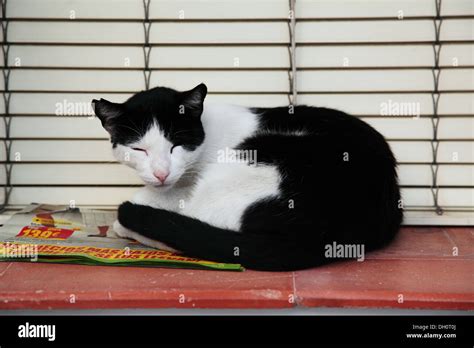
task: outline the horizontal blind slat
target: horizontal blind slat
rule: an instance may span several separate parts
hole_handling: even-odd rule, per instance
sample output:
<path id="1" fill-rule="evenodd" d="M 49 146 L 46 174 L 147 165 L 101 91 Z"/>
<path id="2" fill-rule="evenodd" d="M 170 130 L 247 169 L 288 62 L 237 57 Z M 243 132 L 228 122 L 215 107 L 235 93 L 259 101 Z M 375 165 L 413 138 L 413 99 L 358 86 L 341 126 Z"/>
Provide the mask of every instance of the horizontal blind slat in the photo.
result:
<path id="1" fill-rule="evenodd" d="M 340 109 L 349 113 L 358 114 L 380 115 L 385 107 L 393 111 L 398 107 L 399 111 L 412 105 L 419 105 L 421 115 L 431 115 L 433 112 L 433 107 L 431 94 L 408 93 L 410 94 L 354 94 L 336 95 L 326 94 L 322 95 L 310 94 L 304 94 L 299 96 L 299 101 L 304 104 L 330 107 Z M 474 115 L 474 93 L 451 93 L 441 95 L 438 108 L 438 115 Z"/>
<path id="2" fill-rule="evenodd" d="M 288 15 L 288 7 L 287 0 L 209 0 L 205 1 L 185 0 L 153 0 L 150 10 L 150 19 L 223 19 L 274 18 L 285 19 Z M 8 10 L 9 15 L 14 18 L 36 18 L 69 19 L 74 11 L 75 18 L 110 19 L 138 20 L 143 18 L 143 6 L 140 0 L 34 0 L 16 0 L 9 3 Z M 296 18 L 303 18 L 376 18 L 380 17 L 395 18 L 402 14 L 404 18 L 417 17 L 432 17 L 437 14 L 433 0 L 380 0 L 370 3 L 365 0 L 339 1 L 329 0 L 298 0 L 296 7 Z M 457 16 L 474 15 L 472 3 L 468 0 L 450 0 L 442 3 L 441 16 Z"/>
<path id="3" fill-rule="evenodd" d="M 432 72 L 428 70 L 335 70 L 331 71 L 298 71 L 298 89 L 300 93 L 309 92 L 338 92 L 421 91 L 432 91 L 434 87 Z M 14 91 L 110 91 L 135 92 L 144 89 L 143 72 L 137 71 L 49 70 L 13 70 L 10 77 L 10 89 Z M 286 71 L 206 71 L 205 76 L 208 87 L 211 92 L 274 92 L 287 93 L 289 89 L 288 80 L 288 75 Z M 153 86 L 160 85 L 183 90 L 189 89 L 203 81 L 203 73 L 198 71 L 163 71 L 157 70 L 151 76 L 151 82 Z M 445 70 L 440 74 L 439 91 L 473 91 L 474 69 L 464 69 L 460 68 Z M 249 83 L 250 80 L 259 83 Z"/>
<path id="4" fill-rule="evenodd" d="M 432 21 L 426 20 L 413 21 L 393 20 L 394 21 L 338 22 L 304 22 L 298 23 L 298 29 L 296 32 L 298 43 L 355 43 L 388 42 L 396 43 L 405 42 L 420 42 L 433 41 L 435 37 L 435 30 Z M 440 35 L 440 41 L 452 41 L 473 40 L 474 34 L 472 31 L 473 20 L 467 19 L 463 20 L 459 19 L 457 20 L 444 20 Z"/>
<path id="5" fill-rule="evenodd" d="M 8 35 L 9 42 L 18 43 L 82 43 L 95 44 L 99 43 L 110 44 L 144 44 L 143 26 L 139 23 L 118 23 L 76 22 L 72 21 L 68 22 L 30 22 L 16 21 L 10 23 Z"/>
<path id="6" fill-rule="evenodd" d="M 276 18 L 285 19 L 288 15 L 288 5 L 286 0 L 228 0 L 224 1 L 214 0 L 201 1 L 165 0 L 152 0 L 150 7 L 150 19 L 221 19 Z M 68 19 L 71 14 L 71 9 L 75 11 L 76 18 L 140 20 L 144 18 L 142 0 L 70 0 L 66 2 L 61 0 L 42 0 L 41 4 L 34 0 L 15 0 L 9 8 L 10 16 L 18 18 L 39 18 Z M 252 11 L 248 11 L 251 6 Z"/>
<path id="7" fill-rule="evenodd" d="M 395 112 L 396 106 L 402 111 L 412 105 L 419 106 L 421 115 L 430 115 L 434 112 L 431 95 L 427 93 L 423 94 L 418 93 L 400 94 L 388 94 L 303 94 L 299 96 L 300 103 L 322 107 L 332 107 L 355 115 L 380 115 L 385 107 Z M 46 115 L 57 114 L 59 109 L 71 107 L 73 111 L 66 113 L 71 115 L 82 114 L 81 110 L 90 104 L 92 99 L 101 98 L 116 102 L 123 102 L 133 94 L 116 93 L 112 94 L 102 93 L 12 93 L 10 109 L 11 114 L 33 114 Z M 210 93 L 205 99 L 210 102 L 227 103 L 249 106 L 280 106 L 287 105 L 288 99 L 285 94 L 268 94 L 264 95 L 252 94 L 244 94 L 240 95 L 234 94 L 218 95 Z M 474 93 L 450 93 L 441 95 L 439 102 L 438 115 L 474 115 Z M 0 112 L 4 114 L 3 98 L 0 98 Z M 74 109 L 80 109 L 74 113 Z"/>
<path id="8" fill-rule="evenodd" d="M 11 152 L 13 155 L 18 154 L 21 156 L 21 161 L 56 162 L 54 161 L 75 162 L 89 161 L 93 162 L 114 161 L 111 151 L 111 145 L 109 141 L 104 140 L 13 140 Z M 433 159 L 432 154 L 431 146 L 429 141 L 388 141 L 398 161 L 402 163 L 431 163 Z M 439 143 L 438 158 L 438 163 L 445 163 L 453 164 L 461 163 L 474 163 L 474 142 L 470 141 L 443 141 Z M 0 142 L 0 161 L 5 161 L 4 143 Z"/>
<path id="9" fill-rule="evenodd" d="M 15 0 L 8 2 L 7 12 L 9 17 L 18 18 L 45 18 L 70 19 L 72 14 L 76 18 L 108 18 L 131 19 L 143 19 L 143 6 L 141 0 L 70 0 L 66 1 L 62 0 Z"/>
<path id="10" fill-rule="evenodd" d="M 157 46 L 151 50 L 149 67 L 153 69 L 228 68 L 289 68 L 289 57 L 287 48 L 282 46 L 277 47 L 269 46 L 264 47 L 252 46 L 213 47 L 192 46 L 164 47 Z M 405 45 L 355 46 L 349 50 L 344 46 L 331 46 L 322 48 L 317 46 L 303 46 L 296 48 L 297 68 L 368 68 L 387 67 L 391 68 L 402 67 L 434 67 L 434 60 L 433 49 L 431 45 L 416 45 Z M 25 45 L 10 47 L 9 65 L 13 67 L 46 67 L 71 68 L 144 69 L 144 64 L 142 47 L 129 47 L 117 46 L 113 47 L 93 46 L 76 47 L 70 46 Z M 474 67 L 474 44 L 446 45 L 441 51 L 439 66 L 444 67 Z M 3 66 L 3 56 L 0 56 L 0 65 Z"/>
<path id="11" fill-rule="evenodd" d="M 158 22 L 151 25 L 150 34 L 150 44 L 229 44 L 254 43 L 288 44 L 290 39 L 286 22 L 228 22 L 224 27 L 221 23 L 209 22 L 180 22 Z M 296 33 L 296 42 L 305 44 L 314 43 L 374 43 L 385 42 L 389 43 L 412 42 L 429 42 L 434 40 L 435 30 L 431 20 L 416 20 L 410 21 L 387 20 L 383 21 L 305 22 L 298 23 L 298 29 Z M 12 21 L 9 28 L 9 43 L 32 43 L 125 44 L 144 44 L 144 38 L 143 27 L 141 23 L 115 22 L 34 22 Z M 474 36 L 472 29 L 474 19 L 448 19 L 443 21 L 440 37 L 440 41 L 474 41 Z"/>
<path id="12" fill-rule="evenodd" d="M 31 117 L 14 117 L 11 122 L 11 138 L 31 138 L 35 139 L 48 138 L 99 138 L 108 139 L 108 134 L 102 127 L 97 117 L 73 117 L 55 116 L 51 117 L 35 116 Z M 384 135 L 388 139 L 402 139 L 431 140 L 432 136 L 432 125 L 431 120 L 427 118 L 403 117 L 366 118 L 362 117 L 363 120 L 371 125 Z M 448 117 L 440 120 L 438 128 L 438 139 L 442 140 L 457 139 L 469 139 L 474 137 L 474 118 L 464 118 Z M 0 123 L 0 137 L 5 137 L 5 132 L 4 125 Z"/>
<path id="13" fill-rule="evenodd" d="M 92 163 L 86 164 L 68 163 L 60 164 L 31 164 L 18 162 L 13 165 L 12 185 L 59 185 L 142 185 L 143 183 L 134 170 L 122 164 L 117 163 L 103 164 L 96 164 Z M 474 175 L 474 165 L 469 165 L 440 165 L 438 172 L 438 184 L 441 186 L 472 186 Z M 432 173 L 429 165 L 409 164 L 403 164 L 398 167 L 400 186 L 430 186 L 432 182 Z M 0 171 L 0 183 L 5 184 L 5 173 Z"/>
<path id="14" fill-rule="evenodd" d="M 298 67 L 336 67 L 341 69 L 355 67 L 434 67 L 434 58 L 432 45 L 398 45 L 365 46 L 354 46 L 349 49 L 345 46 L 326 46 L 322 47 L 314 46 L 302 46 L 297 48 L 297 57 Z M 474 59 L 473 55 L 474 45 L 468 44 L 458 45 L 449 45 L 442 48 L 441 52 L 439 65 L 443 67 L 452 67 L 454 63 L 458 67 L 474 65 Z"/>
<path id="15" fill-rule="evenodd" d="M 441 188 L 439 191 L 439 205 L 445 207 L 462 207 L 471 208 L 474 204 L 474 189 L 470 188 Z M 404 201 L 406 207 L 424 206 L 428 207 L 433 205 L 433 197 L 430 189 L 406 188 L 402 190 L 402 198 Z"/>

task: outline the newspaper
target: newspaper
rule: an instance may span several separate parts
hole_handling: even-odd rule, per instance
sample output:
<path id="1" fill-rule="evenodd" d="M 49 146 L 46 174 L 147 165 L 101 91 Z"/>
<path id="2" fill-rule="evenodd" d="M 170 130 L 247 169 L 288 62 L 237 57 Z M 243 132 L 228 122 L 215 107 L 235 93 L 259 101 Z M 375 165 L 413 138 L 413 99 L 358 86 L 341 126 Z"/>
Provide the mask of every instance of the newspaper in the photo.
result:
<path id="1" fill-rule="evenodd" d="M 96 210 L 44 204 L 31 204 L 11 217 L 0 229 L 0 261 L 19 261 L 81 264 L 92 265 L 141 266 L 183 268 L 239 271 L 243 269 L 239 264 L 225 264 L 190 258 L 182 255 L 148 247 L 132 240 L 121 238 L 113 232 L 113 223 L 116 219 L 116 211 Z"/>

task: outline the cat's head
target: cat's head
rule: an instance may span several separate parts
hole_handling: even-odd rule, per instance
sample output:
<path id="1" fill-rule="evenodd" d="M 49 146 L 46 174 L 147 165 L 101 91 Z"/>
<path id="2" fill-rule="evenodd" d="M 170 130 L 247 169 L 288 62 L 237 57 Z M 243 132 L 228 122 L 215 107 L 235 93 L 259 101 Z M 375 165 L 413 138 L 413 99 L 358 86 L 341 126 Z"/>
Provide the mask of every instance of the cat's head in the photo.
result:
<path id="1" fill-rule="evenodd" d="M 138 93 L 122 104 L 110 102 L 104 99 L 92 101 L 94 110 L 105 130 L 109 133 L 113 148 L 113 153 L 117 160 L 135 169 L 142 180 L 148 185 L 159 187 L 170 187 L 175 184 L 196 160 L 205 136 L 201 120 L 204 99 L 207 93 L 207 88 L 203 83 L 191 90 L 180 92 L 169 88 L 159 87 Z"/>

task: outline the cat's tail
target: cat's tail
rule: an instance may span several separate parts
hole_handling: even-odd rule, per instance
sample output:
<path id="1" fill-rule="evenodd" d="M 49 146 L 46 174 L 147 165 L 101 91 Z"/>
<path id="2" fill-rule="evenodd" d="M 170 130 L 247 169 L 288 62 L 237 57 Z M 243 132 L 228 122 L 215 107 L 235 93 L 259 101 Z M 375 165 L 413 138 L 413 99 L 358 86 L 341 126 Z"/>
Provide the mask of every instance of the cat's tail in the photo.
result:
<path id="1" fill-rule="evenodd" d="M 118 220 L 123 226 L 148 238 L 160 241 L 181 252 L 186 256 L 204 259 L 211 261 L 226 263 L 238 263 L 249 269 L 271 271 L 289 271 L 313 267 L 328 262 L 325 258 L 322 243 L 313 244 L 283 235 L 273 235 L 254 233 L 244 233 L 227 230 L 212 226 L 199 220 L 168 211 L 126 202 L 119 207 Z M 302 248 L 305 244 L 307 248 Z"/>

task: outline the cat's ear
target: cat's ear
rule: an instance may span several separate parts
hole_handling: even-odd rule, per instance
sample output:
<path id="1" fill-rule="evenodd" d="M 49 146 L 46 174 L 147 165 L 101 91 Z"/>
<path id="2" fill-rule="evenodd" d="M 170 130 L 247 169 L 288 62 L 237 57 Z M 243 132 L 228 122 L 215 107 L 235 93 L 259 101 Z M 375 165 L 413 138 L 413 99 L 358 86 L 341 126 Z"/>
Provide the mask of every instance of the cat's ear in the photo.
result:
<path id="1" fill-rule="evenodd" d="M 183 92 L 182 104 L 185 108 L 185 110 L 191 111 L 191 114 L 198 114 L 197 116 L 199 117 L 203 110 L 203 103 L 205 98 L 207 94 L 207 87 L 203 82 L 197 86 L 189 91 Z"/>
<path id="2" fill-rule="evenodd" d="M 108 101 L 104 99 L 97 100 L 93 99 L 92 102 L 92 107 L 96 115 L 100 120 L 104 129 L 111 133 L 113 129 L 114 119 L 123 113 L 123 108 L 122 104 L 114 103 Z"/>

